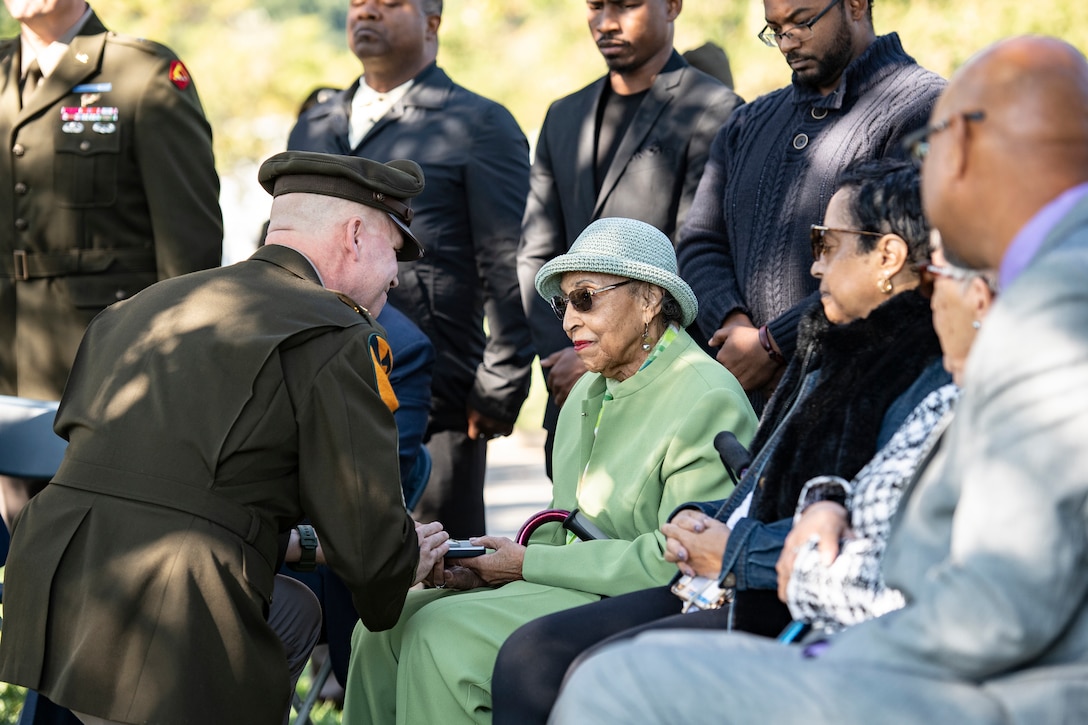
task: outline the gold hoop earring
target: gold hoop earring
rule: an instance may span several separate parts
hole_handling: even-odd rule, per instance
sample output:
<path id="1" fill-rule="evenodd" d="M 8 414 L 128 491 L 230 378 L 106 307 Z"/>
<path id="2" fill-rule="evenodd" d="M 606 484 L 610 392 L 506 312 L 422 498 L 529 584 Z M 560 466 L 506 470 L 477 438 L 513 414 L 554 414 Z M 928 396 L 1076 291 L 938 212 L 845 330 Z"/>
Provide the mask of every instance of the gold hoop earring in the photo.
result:
<path id="1" fill-rule="evenodd" d="M 882 293 L 886 294 L 890 294 L 893 290 L 893 285 L 889 277 L 885 277 L 877 281 L 878 288 Z"/>

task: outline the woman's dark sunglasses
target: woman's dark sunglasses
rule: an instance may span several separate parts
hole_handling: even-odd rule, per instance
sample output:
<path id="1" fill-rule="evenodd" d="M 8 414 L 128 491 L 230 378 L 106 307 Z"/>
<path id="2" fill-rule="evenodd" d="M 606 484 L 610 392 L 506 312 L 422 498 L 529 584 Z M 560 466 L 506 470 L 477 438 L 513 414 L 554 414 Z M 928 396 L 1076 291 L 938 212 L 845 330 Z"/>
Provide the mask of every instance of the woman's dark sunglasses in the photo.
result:
<path id="1" fill-rule="evenodd" d="M 827 248 L 826 242 L 824 238 L 827 232 L 831 232 L 851 234 L 876 237 L 881 237 L 886 236 L 882 233 L 829 227 L 822 225 L 816 225 L 814 224 L 810 226 L 810 238 L 813 258 L 816 262 L 822 257 Z"/>
<path id="2" fill-rule="evenodd" d="M 573 290 L 566 296 L 556 295 L 551 298 L 550 303 L 554 312 L 559 319 L 563 321 L 568 303 L 577 311 L 584 313 L 592 309 L 593 296 L 622 286 L 634 281 L 629 279 L 622 282 L 597 289 L 589 289 L 581 288 Z"/>

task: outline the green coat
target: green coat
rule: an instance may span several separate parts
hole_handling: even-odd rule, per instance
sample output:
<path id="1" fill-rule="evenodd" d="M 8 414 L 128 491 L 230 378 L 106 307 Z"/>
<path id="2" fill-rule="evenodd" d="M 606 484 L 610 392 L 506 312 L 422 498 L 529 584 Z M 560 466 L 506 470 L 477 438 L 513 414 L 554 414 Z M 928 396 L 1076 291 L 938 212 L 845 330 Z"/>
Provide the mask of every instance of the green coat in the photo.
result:
<path id="1" fill-rule="evenodd" d="M 5 577 L 3 637 L 0 641 L 0 679 L 33 688 L 71 709 L 121 722 L 192 723 L 279 723 L 286 711 L 289 686 L 284 648 L 266 622 L 277 556 L 277 535 L 308 515 L 318 529 L 329 565 L 346 582 L 362 620 L 376 629 L 395 625 L 418 561 L 417 535 L 400 493 L 396 425 L 379 393 L 370 351 L 381 336 L 377 324 L 322 287 L 305 257 L 285 247 L 268 245 L 240 264 L 163 281 L 101 313 L 88 328 L 57 416 L 56 430 L 71 441 L 55 480 L 31 500 L 15 523 Z"/>
<path id="2" fill-rule="evenodd" d="M 23 109 L 20 99 L 21 54 L 19 37 L 0 41 L 0 213 L 0 349 L 0 394 L 59 400 L 83 331 L 92 318 L 107 305 L 135 294 L 155 281 L 220 265 L 223 232 L 210 130 L 194 86 L 172 51 L 156 43 L 108 32 L 93 12 L 52 74 L 41 85 Z M 74 121 L 82 106 L 105 114 Z"/>
<path id="3" fill-rule="evenodd" d="M 362 624 L 355 626 L 344 719 L 345 724 L 490 722 L 490 678 L 499 647 L 516 628 L 535 618 L 610 596 L 666 584 L 676 572 L 676 566 L 664 560 L 665 539 L 658 529 L 680 503 L 726 496 L 731 487 L 712 441 L 716 433 L 732 429 L 742 443 L 748 444 L 758 421 L 741 387 L 730 373 L 700 350 L 684 331 L 652 364 L 613 388 L 614 400 L 604 401 L 605 381 L 600 374 L 587 374 L 578 382 L 560 412 L 555 449 L 553 508 L 581 508 L 612 539 L 566 544 L 566 532 L 557 524 L 546 524 L 534 534 L 525 553 L 522 580 L 497 588 L 460 593 L 434 589 L 410 593 L 398 625 L 388 633 L 372 633 Z M 602 410 L 596 439 L 592 431 Z"/>

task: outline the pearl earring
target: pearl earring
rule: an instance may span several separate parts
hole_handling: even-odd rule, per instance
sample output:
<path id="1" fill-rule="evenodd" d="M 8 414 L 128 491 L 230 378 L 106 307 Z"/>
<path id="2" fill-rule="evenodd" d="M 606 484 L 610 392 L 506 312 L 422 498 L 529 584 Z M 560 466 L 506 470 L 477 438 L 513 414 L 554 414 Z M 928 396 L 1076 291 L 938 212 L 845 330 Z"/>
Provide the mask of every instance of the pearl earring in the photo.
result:
<path id="1" fill-rule="evenodd" d="M 643 342 L 641 346 L 644 351 L 649 351 L 652 346 L 651 341 L 649 335 L 649 327 L 647 322 L 644 327 L 644 331 L 642 336 Z"/>
<path id="2" fill-rule="evenodd" d="M 977 320 L 973 320 L 972 325 L 973 329 L 977 330 L 981 329 L 982 325 L 981 321 Z"/>

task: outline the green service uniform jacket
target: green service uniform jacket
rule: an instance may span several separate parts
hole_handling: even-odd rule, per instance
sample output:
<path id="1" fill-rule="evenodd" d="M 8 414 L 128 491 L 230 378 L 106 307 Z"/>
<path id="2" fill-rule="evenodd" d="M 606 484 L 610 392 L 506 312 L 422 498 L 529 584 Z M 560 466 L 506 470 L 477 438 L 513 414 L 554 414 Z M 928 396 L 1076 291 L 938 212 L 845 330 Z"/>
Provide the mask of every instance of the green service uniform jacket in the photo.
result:
<path id="1" fill-rule="evenodd" d="M 170 50 L 157 44 L 109 32 L 93 12 L 52 74 L 22 106 L 20 98 L 21 57 L 19 37 L 0 41 L 0 168 L 5 180 L 0 186 L 0 394 L 59 400 L 84 329 L 105 306 L 130 296 L 158 280 L 220 265 L 223 232 L 210 130 L 190 76 Z"/>
<path id="2" fill-rule="evenodd" d="M 239 264 L 164 281 L 101 313 L 88 328 L 58 413 L 56 431 L 71 442 L 54 481 L 29 503 L 15 525 L 6 572 L 0 679 L 33 688 L 71 709 L 116 721 L 166 723 L 279 723 L 286 711 L 289 686 L 284 648 L 265 621 L 277 562 L 277 536 L 307 515 L 318 529 L 329 566 L 346 582 L 362 620 L 377 630 L 396 623 L 418 562 L 417 536 L 400 494 L 396 427 L 380 393 L 370 350 L 385 343 L 375 322 L 320 286 L 316 273 L 302 255 L 285 247 L 269 245 Z"/>
<path id="3" fill-rule="evenodd" d="M 612 385 L 613 400 L 605 400 L 606 382 L 601 374 L 587 373 L 576 385 L 560 412 L 554 456 L 554 491 L 551 507 L 582 510 L 611 539 L 567 544 L 567 532 L 557 523 L 543 525 L 534 533 L 524 556 L 523 581 L 467 592 L 432 589 L 410 593 L 398 625 L 390 632 L 372 633 L 362 622 L 354 632 L 344 723 L 446 723 L 490 722 L 490 679 L 499 647 L 512 632 L 532 619 L 610 596 L 666 584 L 676 573 L 676 565 L 664 561 L 665 539 L 659 528 L 675 509 L 693 496 L 720 496 L 732 488 L 712 441 L 718 432 L 731 429 L 744 445 L 750 441 L 758 421 L 738 381 L 682 332 L 651 364 L 623 382 Z"/>

